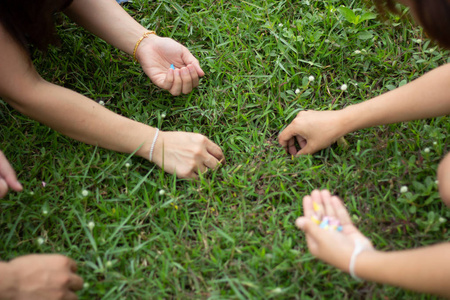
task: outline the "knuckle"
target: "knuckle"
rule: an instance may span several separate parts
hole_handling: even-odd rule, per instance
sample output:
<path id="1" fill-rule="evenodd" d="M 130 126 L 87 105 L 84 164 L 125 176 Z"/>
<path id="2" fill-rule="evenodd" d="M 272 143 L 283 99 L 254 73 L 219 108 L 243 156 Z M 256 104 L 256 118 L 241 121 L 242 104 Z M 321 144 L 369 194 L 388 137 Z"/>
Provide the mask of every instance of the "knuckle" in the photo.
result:
<path id="1" fill-rule="evenodd" d="M 200 134 L 195 134 L 195 141 L 199 144 L 205 144 L 208 140 L 204 135 Z"/>

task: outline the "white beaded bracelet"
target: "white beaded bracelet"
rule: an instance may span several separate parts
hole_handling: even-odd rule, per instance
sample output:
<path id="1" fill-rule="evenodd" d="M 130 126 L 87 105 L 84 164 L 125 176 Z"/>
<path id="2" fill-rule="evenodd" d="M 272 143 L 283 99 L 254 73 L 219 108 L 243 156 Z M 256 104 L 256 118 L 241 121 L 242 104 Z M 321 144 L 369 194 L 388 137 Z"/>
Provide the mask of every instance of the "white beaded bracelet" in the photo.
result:
<path id="1" fill-rule="evenodd" d="M 358 277 L 355 273 L 355 269 L 354 271 L 357 256 L 366 248 L 361 243 L 359 240 L 355 240 L 355 246 L 353 252 L 351 256 L 349 267 L 349 272 L 352 277 L 356 280 L 358 281 L 362 281 L 362 279 Z"/>
<path id="2" fill-rule="evenodd" d="M 154 162 L 152 160 L 154 148 L 159 134 L 159 130 L 157 127 L 156 131 L 151 147 L 149 155 L 149 158 L 150 162 Z"/>

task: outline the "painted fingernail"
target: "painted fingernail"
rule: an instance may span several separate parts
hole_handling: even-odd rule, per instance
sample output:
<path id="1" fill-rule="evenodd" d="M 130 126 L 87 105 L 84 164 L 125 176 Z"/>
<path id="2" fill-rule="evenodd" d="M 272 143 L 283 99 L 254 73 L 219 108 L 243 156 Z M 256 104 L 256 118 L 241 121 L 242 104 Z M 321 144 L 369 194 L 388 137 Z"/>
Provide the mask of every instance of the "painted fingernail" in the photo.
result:
<path id="1" fill-rule="evenodd" d="M 321 211 L 320 210 L 320 206 L 315 202 L 313 202 L 313 208 L 315 212 Z"/>
<path id="2" fill-rule="evenodd" d="M 171 69 L 175 70 L 175 68 L 173 64 L 171 64 L 170 67 Z"/>

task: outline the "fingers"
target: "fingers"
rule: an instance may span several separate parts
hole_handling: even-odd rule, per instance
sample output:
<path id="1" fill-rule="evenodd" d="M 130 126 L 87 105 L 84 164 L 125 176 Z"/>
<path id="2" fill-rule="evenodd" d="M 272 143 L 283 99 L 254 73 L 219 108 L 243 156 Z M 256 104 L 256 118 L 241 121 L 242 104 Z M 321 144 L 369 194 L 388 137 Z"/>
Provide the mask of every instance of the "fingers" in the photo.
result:
<path id="1" fill-rule="evenodd" d="M 297 148 L 295 144 L 295 140 L 294 137 L 292 138 L 288 141 L 287 147 L 285 147 L 285 150 L 291 155 L 296 155 L 297 153 Z"/>
<path id="2" fill-rule="evenodd" d="M 336 214 L 334 208 L 331 203 L 331 195 L 329 191 L 327 190 L 323 190 L 319 192 L 322 200 L 325 215 L 329 217 L 336 217 Z"/>
<path id="3" fill-rule="evenodd" d="M 161 84 L 161 88 L 165 89 L 170 91 L 174 83 L 175 77 L 174 79 L 175 75 L 174 72 L 176 71 L 170 68 L 169 68 L 166 75 L 164 82 Z"/>
<path id="4" fill-rule="evenodd" d="M 215 157 L 211 156 L 209 156 L 209 157 L 205 159 L 204 164 L 204 166 L 211 169 L 215 169 L 219 163 L 219 162 Z"/>
<path id="5" fill-rule="evenodd" d="M 185 52 L 183 54 L 183 59 L 184 63 L 188 66 L 191 65 L 194 67 L 196 74 L 200 77 L 204 76 L 205 74 L 201 67 L 200 66 L 199 61 L 191 54 L 187 48 L 184 48 Z"/>
<path id="6" fill-rule="evenodd" d="M 77 266 L 76 262 L 72 259 L 71 258 L 67 258 L 68 260 L 68 264 L 69 268 L 72 272 L 76 272 L 77 270 Z"/>
<path id="7" fill-rule="evenodd" d="M 301 136 L 298 136 L 297 134 L 296 138 L 299 145 L 301 149 L 305 148 L 307 144 L 307 143 L 306 139 Z"/>
<path id="8" fill-rule="evenodd" d="M 218 146 L 213 142 L 208 139 L 206 141 L 206 152 L 207 150 L 206 157 L 203 162 L 205 168 L 214 169 L 218 167 L 224 160 L 224 156 L 222 151 L 220 147 Z M 200 171 L 202 172 L 206 172 L 207 170 L 203 169 L 203 166 L 201 166 Z"/>
<path id="9" fill-rule="evenodd" d="M 208 139 L 206 143 L 206 148 L 207 152 L 214 156 L 216 159 L 222 163 L 224 159 L 224 156 L 222 151 L 220 147 L 210 140 Z"/>
<path id="10" fill-rule="evenodd" d="M 291 123 L 279 134 L 278 139 L 280 145 L 286 149 L 287 149 L 294 145 L 295 144 L 295 140 L 293 140 L 293 137 L 296 135 L 293 126 L 293 124 Z"/>
<path id="11" fill-rule="evenodd" d="M 336 213 L 336 216 L 339 220 L 342 226 L 352 224 L 352 222 L 349 214 L 347 210 L 344 206 L 341 200 L 336 196 L 332 196 L 331 199 L 331 203 Z"/>
<path id="12" fill-rule="evenodd" d="M 303 204 L 304 216 L 309 219 L 314 215 L 314 211 L 313 202 L 311 196 L 308 195 L 308 196 L 303 197 Z"/>
<path id="13" fill-rule="evenodd" d="M 7 193 L 9 189 L 7 184 L 5 180 L 1 178 L 0 179 L 0 199 L 6 196 Z"/>
<path id="14" fill-rule="evenodd" d="M 83 287 L 83 283 L 84 283 L 83 279 L 79 276 L 75 274 L 72 274 L 70 278 L 69 285 L 68 283 L 68 288 L 73 291 L 81 290 Z"/>
<path id="15" fill-rule="evenodd" d="M 189 66 L 174 70 L 170 68 L 168 69 L 166 77 L 162 85 L 162 87 L 168 90 L 172 95 L 177 96 L 181 94 L 181 93 L 186 94 L 190 93 L 193 89 L 199 85 L 199 75 L 194 65 L 189 65 Z"/>
<path id="16" fill-rule="evenodd" d="M 310 220 L 305 217 L 301 217 L 296 219 L 295 223 L 297 227 L 298 228 L 303 231 L 308 235 L 314 240 L 317 241 L 321 240 L 326 233 L 328 232 L 322 229 L 316 224 Z"/>
<path id="17" fill-rule="evenodd" d="M 65 294 L 63 299 L 66 300 L 78 300 L 78 296 L 73 292 L 69 292 Z"/>
<path id="18" fill-rule="evenodd" d="M 191 92 L 193 87 L 191 75 L 189 69 L 185 67 L 182 67 L 180 71 L 182 85 L 181 90 L 183 94 L 187 94 Z"/>
<path id="19" fill-rule="evenodd" d="M 199 83 L 199 76 L 196 69 L 193 65 L 190 65 L 186 68 L 188 68 L 190 75 L 192 83 L 192 86 L 193 88 L 198 87 Z"/>
<path id="20" fill-rule="evenodd" d="M 0 151 L 0 198 L 3 198 L 6 194 L 9 188 L 10 188 L 16 191 L 22 191 L 23 189 L 22 185 L 20 183 L 17 179 L 16 174 L 14 170 L 9 163 L 2 151 Z"/>
<path id="21" fill-rule="evenodd" d="M 173 82 L 172 86 L 169 91 L 173 96 L 177 96 L 181 94 L 182 90 L 182 80 L 179 69 L 174 69 L 176 70 L 172 70 L 173 74 Z M 169 71 L 170 73 L 170 68 Z"/>

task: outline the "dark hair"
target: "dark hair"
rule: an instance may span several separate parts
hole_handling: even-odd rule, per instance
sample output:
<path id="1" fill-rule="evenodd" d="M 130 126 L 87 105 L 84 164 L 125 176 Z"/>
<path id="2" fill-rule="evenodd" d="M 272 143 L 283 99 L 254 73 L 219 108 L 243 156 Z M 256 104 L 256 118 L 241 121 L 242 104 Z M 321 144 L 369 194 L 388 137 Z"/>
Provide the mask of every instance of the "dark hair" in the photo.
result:
<path id="1" fill-rule="evenodd" d="M 73 0 L 0 0 L 0 21 L 8 32 L 22 45 L 26 48 L 29 43 L 33 44 L 39 49 L 44 51 L 47 50 L 49 44 L 58 44 L 58 40 L 55 27 L 54 18 L 55 13 L 66 8 L 71 4 Z"/>
<path id="2" fill-rule="evenodd" d="M 426 33 L 439 44 L 445 48 L 450 49 L 450 2 L 447 0 L 408 0 L 410 4 L 409 6 L 417 20 L 424 28 Z M 379 11 L 383 13 L 388 11 L 399 14 L 399 12 L 396 6 L 396 0 L 374 0 L 375 4 Z"/>

